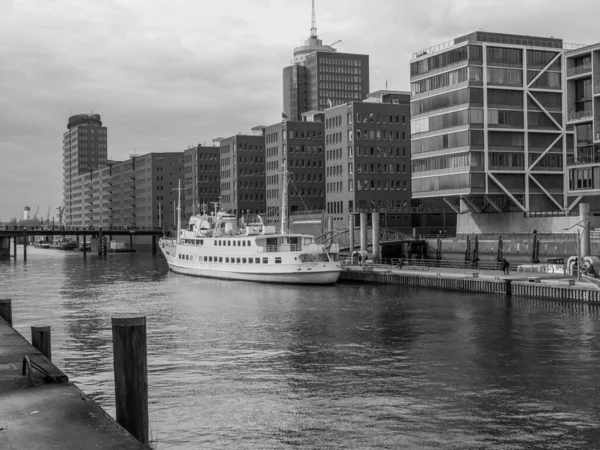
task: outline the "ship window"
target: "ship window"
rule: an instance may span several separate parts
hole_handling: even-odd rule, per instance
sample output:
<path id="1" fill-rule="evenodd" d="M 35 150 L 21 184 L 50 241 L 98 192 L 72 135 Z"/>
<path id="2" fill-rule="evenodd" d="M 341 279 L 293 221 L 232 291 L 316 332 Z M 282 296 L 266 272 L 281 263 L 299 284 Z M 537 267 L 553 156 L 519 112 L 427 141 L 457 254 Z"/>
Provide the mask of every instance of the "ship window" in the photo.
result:
<path id="1" fill-rule="evenodd" d="M 277 264 L 281 264 L 282 260 L 281 262 L 281 257 L 276 257 L 275 259 L 275 263 Z"/>
<path id="2" fill-rule="evenodd" d="M 240 258 L 238 258 L 240 257 L 236 258 L 236 263 L 238 263 L 239 264 L 240 262 Z"/>
<path id="3" fill-rule="evenodd" d="M 233 246 L 236 246 L 236 241 L 233 241 Z"/>
<path id="4" fill-rule="evenodd" d="M 204 261 L 205 263 L 208 259 L 207 256 L 204 256 Z"/>
<path id="5" fill-rule="evenodd" d="M 213 245 L 216 246 L 217 245 L 217 241 L 213 241 Z"/>
<path id="6" fill-rule="evenodd" d="M 247 263 L 247 259 L 245 258 L 243 258 L 242 261 L 243 264 L 246 264 Z"/>
<path id="7" fill-rule="evenodd" d="M 212 262 L 213 261 L 213 257 L 211 256 L 209 256 L 209 262 Z"/>
<path id="8" fill-rule="evenodd" d="M 200 242 L 200 245 L 203 245 L 203 240 L 198 241 Z"/>
<path id="9" fill-rule="evenodd" d="M 262 264 L 268 264 L 268 258 L 263 258 L 262 262 L 264 263 Z"/>
<path id="10" fill-rule="evenodd" d="M 253 262 L 253 258 L 248 258 L 248 264 L 252 264 Z"/>
<path id="11" fill-rule="evenodd" d="M 226 257 L 225 262 L 228 263 L 229 263 L 229 257 Z"/>
<path id="12" fill-rule="evenodd" d="M 255 264 L 260 264 L 260 258 L 255 258 Z"/>
<path id="13" fill-rule="evenodd" d="M 229 246 L 231 246 L 231 241 L 228 241 L 227 244 Z"/>
<path id="14" fill-rule="evenodd" d="M 221 257 L 219 257 L 219 262 L 222 263 L 223 262 L 223 258 Z"/>
<path id="15" fill-rule="evenodd" d="M 247 243 L 248 246 L 251 246 L 251 241 L 248 240 Z"/>

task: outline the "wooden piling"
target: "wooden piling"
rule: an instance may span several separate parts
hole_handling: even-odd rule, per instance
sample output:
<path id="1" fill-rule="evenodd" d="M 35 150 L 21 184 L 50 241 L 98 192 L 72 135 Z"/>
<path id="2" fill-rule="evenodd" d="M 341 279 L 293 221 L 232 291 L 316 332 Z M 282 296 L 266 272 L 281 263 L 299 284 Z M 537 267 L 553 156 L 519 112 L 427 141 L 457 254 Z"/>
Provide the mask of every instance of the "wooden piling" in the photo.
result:
<path id="1" fill-rule="evenodd" d="M 36 327 L 32 326 L 31 329 L 32 341 L 32 345 L 51 361 L 51 326 L 42 326 Z"/>
<path id="2" fill-rule="evenodd" d="M 153 235 L 152 238 L 152 254 L 156 254 L 157 252 L 157 247 L 156 236 Z"/>
<path id="3" fill-rule="evenodd" d="M 101 256 L 103 252 L 103 238 L 102 227 L 99 227 L 98 242 L 98 255 Z"/>
<path id="4" fill-rule="evenodd" d="M 83 236 L 83 253 L 85 259 L 87 251 L 86 249 L 87 237 L 85 233 Z"/>
<path id="5" fill-rule="evenodd" d="M 26 230 L 23 230 L 23 259 L 25 263 L 27 260 L 27 243 L 28 239 L 27 232 Z"/>
<path id="6" fill-rule="evenodd" d="M 17 238 L 15 235 L 14 240 L 14 248 L 13 253 L 15 261 L 16 261 L 17 257 Z"/>
<path id="7" fill-rule="evenodd" d="M 112 324 L 116 411 L 116 421 L 144 445 L 148 443 L 148 402 L 147 369 L 146 320 L 145 316 L 135 317 L 112 317 Z"/>
<path id="8" fill-rule="evenodd" d="M 129 248 L 130 246 L 130 250 L 133 250 L 133 236 L 134 235 L 130 234 L 129 239 L 130 243 Z"/>
<path id="9" fill-rule="evenodd" d="M 0 317 L 3 319 L 12 327 L 12 303 L 11 299 L 0 299 Z"/>

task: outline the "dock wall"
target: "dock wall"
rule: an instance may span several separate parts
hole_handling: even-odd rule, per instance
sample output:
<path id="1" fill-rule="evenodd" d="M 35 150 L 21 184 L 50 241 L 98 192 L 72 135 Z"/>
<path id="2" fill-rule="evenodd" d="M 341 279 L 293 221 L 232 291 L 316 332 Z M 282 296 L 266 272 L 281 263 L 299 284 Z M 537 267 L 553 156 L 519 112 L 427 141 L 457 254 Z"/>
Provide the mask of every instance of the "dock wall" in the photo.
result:
<path id="1" fill-rule="evenodd" d="M 357 270 L 346 270 L 341 273 L 339 281 L 345 281 L 380 284 L 389 284 L 466 292 L 473 293 L 490 293 L 553 300 L 567 300 L 600 303 L 600 290 L 593 287 L 572 286 L 565 284 L 546 284 L 539 282 L 517 281 L 513 280 L 477 278 L 475 274 L 462 277 L 438 275 L 437 276 L 414 274 L 401 274 L 383 271 Z"/>

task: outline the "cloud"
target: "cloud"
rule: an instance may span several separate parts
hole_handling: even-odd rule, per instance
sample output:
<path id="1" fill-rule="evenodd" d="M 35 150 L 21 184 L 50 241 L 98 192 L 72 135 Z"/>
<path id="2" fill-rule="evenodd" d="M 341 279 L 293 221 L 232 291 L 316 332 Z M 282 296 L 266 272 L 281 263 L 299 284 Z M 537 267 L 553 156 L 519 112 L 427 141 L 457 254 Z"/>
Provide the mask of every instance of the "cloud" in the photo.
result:
<path id="1" fill-rule="evenodd" d="M 310 30 L 310 1 L 256 0 L 201 1 L 175 0 L 164 2 L 153 0 L 21 0 L 17 2 L 0 0 L 0 191 L 9 194 L 0 196 L 0 218 L 20 214 L 25 204 L 54 208 L 60 204 L 62 193 L 62 137 L 69 115 L 92 110 L 100 114 L 108 130 L 108 153 L 114 159 L 125 159 L 135 148 L 137 153 L 183 150 L 190 143 L 209 142 L 215 137 L 247 132 L 256 124 L 269 125 L 279 120 L 282 107 L 281 69 L 290 63 L 293 47 L 303 44 Z M 568 42 L 595 43 L 595 19 L 600 11 L 600 2 L 577 0 L 568 2 L 465 0 L 423 0 L 418 2 L 332 0 L 316 2 L 318 35 L 326 45 L 342 39 L 336 46 L 341 52 L 370 54 L 371 90 L 382 89 L 387 81 L 390 89 L 409 90 L 409 63 L 412 53 L 481 28 L 488 31 L 562 37 Z"/>

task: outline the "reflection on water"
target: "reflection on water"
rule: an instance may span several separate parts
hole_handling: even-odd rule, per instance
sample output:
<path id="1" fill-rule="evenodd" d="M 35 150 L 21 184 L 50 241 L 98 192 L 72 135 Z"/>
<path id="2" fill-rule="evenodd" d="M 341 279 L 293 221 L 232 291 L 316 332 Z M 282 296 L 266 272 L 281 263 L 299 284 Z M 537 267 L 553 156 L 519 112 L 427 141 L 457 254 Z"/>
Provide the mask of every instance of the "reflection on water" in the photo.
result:
<path id="1" fill-rule="evenodd" d="M 28 338 L 30 325 L 52 325 L 53 359 L 79 387 L 115 415 L 110 317 L 126 313 L 147 315 L 151 434 L 157 439 L 159 448 L 405 448 L 498 448 L 502 449 L 557 448 L 599 448 L 597 374 L 600 370 L 598 308 L 592 305 L 517 299 L 507 303 L 503 297 L 420 290 L 390 286 L 343 284 L 332 287 L 290 287 L 201 279 L 172 275 L 160 257 L 141 253 L 82 258 L 81 253 L 31 249 L 27 261 L 0 263 L 0 297 L 12 297 L 15 327 Z"/>

